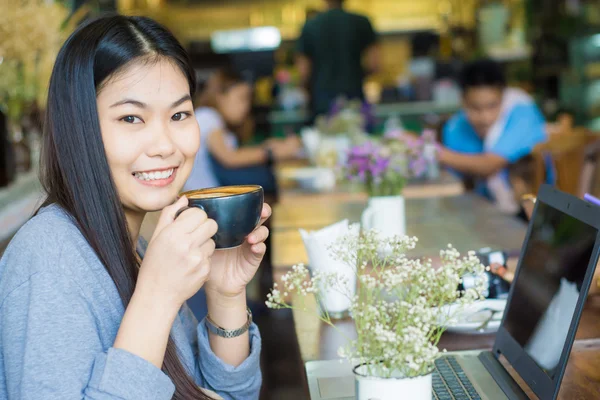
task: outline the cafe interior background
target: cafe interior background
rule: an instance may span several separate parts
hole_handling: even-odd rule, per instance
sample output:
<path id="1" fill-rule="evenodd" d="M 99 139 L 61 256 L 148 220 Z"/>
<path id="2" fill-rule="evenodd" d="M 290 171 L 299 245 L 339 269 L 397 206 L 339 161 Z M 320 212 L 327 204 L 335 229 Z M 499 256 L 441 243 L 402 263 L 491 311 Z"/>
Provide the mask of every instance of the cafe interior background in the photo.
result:
<path id="1" fill-rule="evenodd" d="M 510 85 L 520 87 L 532 95 L 548 121 L 548 130 L 556 133 L 557 143 L 547 145 L 555 157 L 559 188 L 578 196 L 584 183 L 587 192 L 599 195 L 600 187 L 594 178 L 584 182 L 583 172 L 591 156 L 587 149 L 600 131 L 600 1 L 590 0 L 346 0 L 345 8 L 368 16 L 380 37 L 381 69 L 364 81 L 364 93 L 374 115 L 373 135 L 379 135 L 394 125 L 415 133 L 430 129 L 438 132 L 451 115 L 459 110 L 461 98 L 456 75 L 465 62 L 482 57 L 489 57 L 502 65 Z M 77 25 L 86 19 L 103 12 L 151 16 L 171 29 L 191 55 L 199 82 L 204 82 L 217 68 L 227 65 L 241 73 L 253 83 L 254 95 L 252 113 L 255 130 L 244 139 L 250 144 L 301 132 L 308 122 L 307 97 L 294 62 L 295 43 L 306 20 L 325 8 L 322 0 L 44 0 L 0 0 L 0 131 L 0 254 L 14 234 L 40 203 L 41 189 L 37 174 L 44 102 L 53 61 L 62 42 Z M 285 399 L 305 398 L 302 362 L 291 312 L 263 310 L 256 315 L 263 337 L 263 372 L 265 381 L 262 398 Z M 257 303 L 264 302 L 264 289 L 272 286 L 274 265 L 265 265 L 251 294 Z M 276 175 L 283 185 L 298 184 L 288 170 Z M 271 239 L 270 263 L 281 240 Z M 460 193 L 469 192 L 461 182 Z"/>

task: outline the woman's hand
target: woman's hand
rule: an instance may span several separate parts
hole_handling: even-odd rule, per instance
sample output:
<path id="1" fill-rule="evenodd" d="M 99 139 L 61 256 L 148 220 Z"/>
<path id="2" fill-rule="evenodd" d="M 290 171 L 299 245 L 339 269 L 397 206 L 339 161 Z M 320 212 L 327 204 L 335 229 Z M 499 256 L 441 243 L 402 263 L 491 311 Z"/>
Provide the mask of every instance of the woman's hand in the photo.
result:
<path id="1" fill-rule="evenodd" d="M 279 161 L 284 160 L 295 158 L 303 147 L 300 140 L 296 135 L 286 137 L 285 139 L 275 139 L 267 143 L 267 145 L 273 153 L 275 159 Z"/>
<path id="2" fill-rule="evenodd" d="M 193 208 L 185 211 L 175 220 L 176 212 L 188 204 L 187 198 L 183 197 L 174 204 L 165 208 L 161 214 L 154 234 L 149 244 L 141 266 L 133 295 L 126 309 L 113 346 L 125 350 L 150 362 L 158 368 L 162 367 L 171 327 L 183 303 L 200 289 L 209 276 L 210 268 L 210 258 L 214 251 L 215 245 L 212 239 L 217 230 L 217 224 L 208 218 L 203 211 Z"/>
<path id="3" fill-rule="evenodd" d="M 214 253 L 212 257 L 212 265 L 210 271 L 209 279 L 205 287 L 208 296 L 212 296 L 216 295 L 222 298 L 235 298 L 245 293 L 246 286 L 254 276 L 263 258 L 266 251 L 266 247 L 265 242 L 268 237 L 269 233 L 268 229 L 262 225 L 271 215 L 271 209 L 268 204 L 264 204 L 261 215 L 261 220 L 258 227 L 248 236 L 243 244 L 236 248 L 219 250 Z"/>
<path id="4" fill-rule="evenodd" d="M 176 212 L 188 204 L 188 199 L 184 196 L 172 205 L 163 209 L 153 236 L 149 243 L 144 259 L 141 265 L 135 292 L 148 293 L 152 296 L 160 298 L 163 303 L 171 305 L 179 309 L 183 303 L 197 292 L 208 279 L 211 268 L 211 259 L 216 245 L 211 238 L 217 233 L 217 225 L 215 221 L 208 218 L 205 212 L 197 208 L 190 208 L 175 219 Z"/>

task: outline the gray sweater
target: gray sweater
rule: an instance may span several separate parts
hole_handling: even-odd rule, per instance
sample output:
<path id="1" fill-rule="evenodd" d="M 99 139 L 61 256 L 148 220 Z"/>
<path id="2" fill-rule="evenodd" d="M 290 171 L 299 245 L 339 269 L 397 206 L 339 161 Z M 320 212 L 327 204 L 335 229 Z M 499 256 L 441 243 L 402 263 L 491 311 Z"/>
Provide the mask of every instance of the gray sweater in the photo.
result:
<path id="1" fill-rule="evenodd" d="M 46 400 L 57 399 L 124 400 L 171 399 L 175 389 L 169 377 L 150 363 L 126 351 L 112 347 L 124 313 L 124 308 L 114 283 L 88 243 L 68 215 L 57 206 L 49 206 L 33 218 L 17 233 L 0 261 L 0 399 Z M 182 361 L 201 387 L 213 390 L 225 399 L 258 399 L 261 382 L 261 374 L 259 364 L 261 341 L 257 327 L 253 325 L 250 330 L 251 354 L 241 365 L 235 368 L 224 363 L 211 351 L 205 323 L 198 324 L 188 307 L 184 305 L 175 321 L 171 331 Z"/>

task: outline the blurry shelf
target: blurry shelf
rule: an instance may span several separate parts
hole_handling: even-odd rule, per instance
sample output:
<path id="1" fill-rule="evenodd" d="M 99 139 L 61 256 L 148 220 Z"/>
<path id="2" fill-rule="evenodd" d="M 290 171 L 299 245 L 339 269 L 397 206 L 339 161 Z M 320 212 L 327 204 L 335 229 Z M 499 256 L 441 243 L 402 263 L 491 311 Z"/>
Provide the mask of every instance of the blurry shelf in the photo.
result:
<path id="1" fill-rule="evenodd" d="M 520 61 L 527 60 L 531 55 L 531 47 L 522 47 L 518 48 L 512 47 L 502 47 L 493 47 L 488 50 L 487 53 L 489 57 L 497 61 L 502 62 Z"/>
<path id="2" fill-rule="evenodd" d="M 600 133 L 600 118 L 598 118 L 591 120 L 587 125 L 588 129 L 589 129 L 595 132 Z"/>
<path id="3" fill-rule="evenodd" d="M 585 112 L 586 117 L 590 119 L 595 119 L 600 118 L 600 109 L 599 107 L 595 107 L 595 108 L 590 109 Z"/>
<path id="4" fill-rule="evenodd" d="M 405 102 L 401 103 L 379 104 L 374 106 L 374 113 L 377 118 L 386 118 L 393 115 L 401 117 L 410 116 L 414 116 L 430 114 L 450 114 L 459 110 L 460 104 L 442 104 L 434 102 Z M 309 113 L 304 110 L 294 110 L 292 111 L 273 111 L 268 115 L 269 122 L 273 125 L 288 125 L 301 124 L 307 122 L 309 118 Z"/>
<path id="5" fill-rule="evenodd" d="M 456 112 L 460 109 L 460 104 L 448 104 L 432 102 L 406 102 L 404 103 L 383 104 L 375 106 L 375 115 L 378 117 L 388 117 L 394 115 L 401 117 L 430 114 L 448 114 Z"/>
<path id="6" fill-rule="evenodd" d="M 596 61 L 596 62 L 589 63 L 585 66 L 584 73 L 585 78 L 588 79 L 594 80 L 595 79 L 600 79 L 600 61 Z"/>
<path id="7" fill-rule="evenodd" d="M 535 77 L 537 78 L 553 76 L 558 76 L 563 73 L 566 67 L 562 65 L 546 66 L 541 65 L 543 66 L 536 66 L 535 69 Z"/>

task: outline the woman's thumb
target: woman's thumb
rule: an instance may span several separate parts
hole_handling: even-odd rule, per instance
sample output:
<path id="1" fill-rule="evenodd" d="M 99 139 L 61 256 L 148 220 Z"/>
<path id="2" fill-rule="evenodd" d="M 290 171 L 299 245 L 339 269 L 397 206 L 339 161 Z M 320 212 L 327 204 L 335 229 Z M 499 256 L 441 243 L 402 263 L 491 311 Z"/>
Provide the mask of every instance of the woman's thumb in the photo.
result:
<path id="1" fill-rule="evenodd" d="M 161 213 L 157 224 L 153 236 L 155 236 L 160 233 L 163 229 L 169 225 L 175 220 L 177 212 L 188 205 L 188 200 L 186 196 L 181 196 L 176 202 L 171 205 L 164 208 Z"/>

